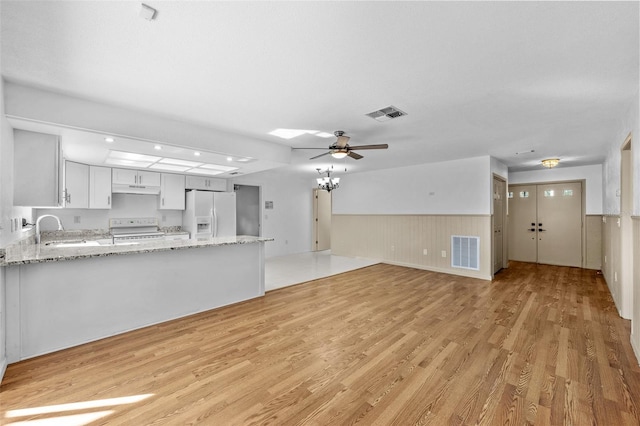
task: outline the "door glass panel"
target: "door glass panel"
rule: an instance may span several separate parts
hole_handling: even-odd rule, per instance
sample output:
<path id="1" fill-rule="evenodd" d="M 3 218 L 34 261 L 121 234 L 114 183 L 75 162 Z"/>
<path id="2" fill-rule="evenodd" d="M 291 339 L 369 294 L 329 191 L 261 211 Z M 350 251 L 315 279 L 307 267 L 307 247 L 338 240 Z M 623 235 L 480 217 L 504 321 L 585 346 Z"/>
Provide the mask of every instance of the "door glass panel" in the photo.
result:
<path id="1" fill-rule="evenodd" d="M 563 194 L 563 196 L 573 196 L 573 190 L 571 189 L 564 189 Z"/>
<path id="2" fill-rule="evenodd" d="M 544 192 L 544 196 L 547 197 L 554 197 L 555 193 L 555 191 L 553 190 L 545 190 Z"/>
<path id="3" fill-rule="evenodd" d="M 528 198 L 529 196 L 529 192 L 527 191 L 520 191 L 519 195 L 521 199 L 522 198 Z"/>

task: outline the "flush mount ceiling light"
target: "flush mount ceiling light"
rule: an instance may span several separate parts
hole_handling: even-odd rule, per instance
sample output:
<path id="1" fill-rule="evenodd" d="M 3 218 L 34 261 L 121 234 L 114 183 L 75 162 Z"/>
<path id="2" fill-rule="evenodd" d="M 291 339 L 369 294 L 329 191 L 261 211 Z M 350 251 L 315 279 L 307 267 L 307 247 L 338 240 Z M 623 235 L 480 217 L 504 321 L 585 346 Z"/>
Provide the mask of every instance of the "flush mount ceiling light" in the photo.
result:
<path id="1" fill-rule="evenodd" d="M 104 138 L 105 142 L 110 143 L 114 142 L 115 140 L 114 138 L 110 137 L 106 137 Z"/>
<path id="2" fill-rule="evenodd" d="M 110 150 L 104 164 L 117 165 L 138 168 L 145 168 L 159 170 L 200 174 L 209 175 L 217 175 L 237 170 L 239 168 L 209 163 L 196 162 L 174 158 L 153 156 L 123 151 Z"/>
<path id="3" fill-rule="evenodd" d="M 541 164 L 545 167 L 550 169 L 556 166 L 557 166 L 560 161 L 558 158 L 548 158 L 550 159 L 545 159 L 541 161 Z"/>
<path id="4" fill-rule="evenodd" d="M 291 139 L 305 134 L 309 134 L 324 138 L 328 138 L 333 137 L 333 134 L 316 130 L 292 129 L 286 129 L 278 128 L 268 133 L 268 134 L 279 137 L 283 139 Z"/>

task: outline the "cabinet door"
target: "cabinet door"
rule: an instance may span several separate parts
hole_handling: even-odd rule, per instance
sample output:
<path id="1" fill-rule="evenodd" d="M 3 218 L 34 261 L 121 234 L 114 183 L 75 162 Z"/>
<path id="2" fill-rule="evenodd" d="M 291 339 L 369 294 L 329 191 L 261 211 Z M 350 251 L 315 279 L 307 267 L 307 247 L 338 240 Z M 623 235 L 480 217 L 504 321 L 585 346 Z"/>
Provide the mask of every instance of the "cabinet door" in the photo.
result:
<path id="1" fill-rule="evenodd" d="M 14 206 L 43 207 L 60 207 L 62 203 L 62 161 L 59 136 L 14 129 Z"/>
<path id="2" fill-rule="evenodd" d="M 112 168 L 112 184 L 138 185 L 138 171 L 130 169 L 124 169 Z"/>
<path id="3" fill-rule="evenodd" d="M 111 168 L 106 167 L 90 166 L 89 169 L 89 208 L 94 209 L 111 209 L 112 187 L 112 181 Z"/>
<path id="4" fill-rule="evenodd" d="M 67 161 L 65 163 L 65 208 L 88 208 L 89 204 L 89 166 L 84 164 Z"/>
<path id="5" fill-rule="evenodd" d="M 207 183 L 207 188 L 208 190 L 217 191 L 226 191 L 226 181 L 225 179 L 215 178 L 208 178 L 206 179 Z"/>
<path id="6" fill-rule="evenodd" d="M 169 174 L 162 173 L 161 176 L 160 190 L 159 205 L 159 209 L 185 210 L 185 175 Z"/>
<path id="7" fill-rule="evenodd" d="M 137 184 L 145 186 L 160 186 L 161 180 L 161 174 L 156 172 L 140 171 L 139 169 L 138 173 L 138 177 Z"/>
<path id="8" fill-rule="evenodd" d="M 199 176 L 193 176 L 189 175 L 187 176 L 186 177 L 186 189 L 207 190 L 208 188 L 206 185 L 206 178 Z"/>

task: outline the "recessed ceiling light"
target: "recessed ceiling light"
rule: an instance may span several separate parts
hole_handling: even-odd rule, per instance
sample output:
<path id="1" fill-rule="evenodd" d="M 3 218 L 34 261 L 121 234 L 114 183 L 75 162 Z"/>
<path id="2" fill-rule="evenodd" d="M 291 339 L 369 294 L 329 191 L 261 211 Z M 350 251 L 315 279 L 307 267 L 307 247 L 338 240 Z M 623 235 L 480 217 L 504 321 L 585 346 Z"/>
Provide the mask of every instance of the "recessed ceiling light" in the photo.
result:
<path id="1" fill-rule="evenodd" d="M 196 156 L 200 156 L 202 154 L 199 152 L 194 152 L 195 157 Z"/>
<path id="2" fill-rule="evenodd" d="M 162 150 L 162 146 L 158 145 L 154 145 L 154 149 L 157 150 Z"/>
<path id="3" fill-rule="evenodd" d="M 295 137 L 300 136 L 304 134 L 313 134 L 318 135 L 318 133 L 323 133 L 316 130 L 291 129 L 284 129 L 280 128 L 272 131 L 267 134 L 279 137 L 283 139 L 291 139 Z"/>
<path id="4" fill-rule="evenodd" d="M 104 138 L 105 142 L 110 143 L 114 142 L 115 140 L 114 138 L 110 137 L 106 137 Z"/>
<path id="5" fill-rule="evenodd" d="M 233 162 L 233 158 L 231 157 L 227 157 L 227 161 L 231 162 L 232 160 Z"/>
<path id="6" fill-rule="evenodd" d="M 334 134 L 329 133 L 325 132 L 319 132 L 315 133 L 315 137 L 316 136 L 324 138 L 329 138 L 334 137 Z"/>

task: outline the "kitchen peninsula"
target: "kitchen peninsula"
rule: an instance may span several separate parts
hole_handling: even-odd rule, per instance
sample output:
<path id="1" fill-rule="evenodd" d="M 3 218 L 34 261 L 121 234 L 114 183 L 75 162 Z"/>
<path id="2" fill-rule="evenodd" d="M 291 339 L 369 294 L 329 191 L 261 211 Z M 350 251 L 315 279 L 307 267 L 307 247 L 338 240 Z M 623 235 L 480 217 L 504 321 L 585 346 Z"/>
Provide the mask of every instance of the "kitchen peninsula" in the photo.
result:
<path id="1" fill-rule="evenodd" d="M 7 247 L 4 258 L 0 262 L 6 269 L 6 295 L 7 359 L 10 363 L 204 311 L 254 298 L 264 296 L 264 243 L 273 239 L 247 236 L 162 241 L 127 245 L 100 245 L 96 242 L 37 244 L 31 242 L 19 242 Z"/>

